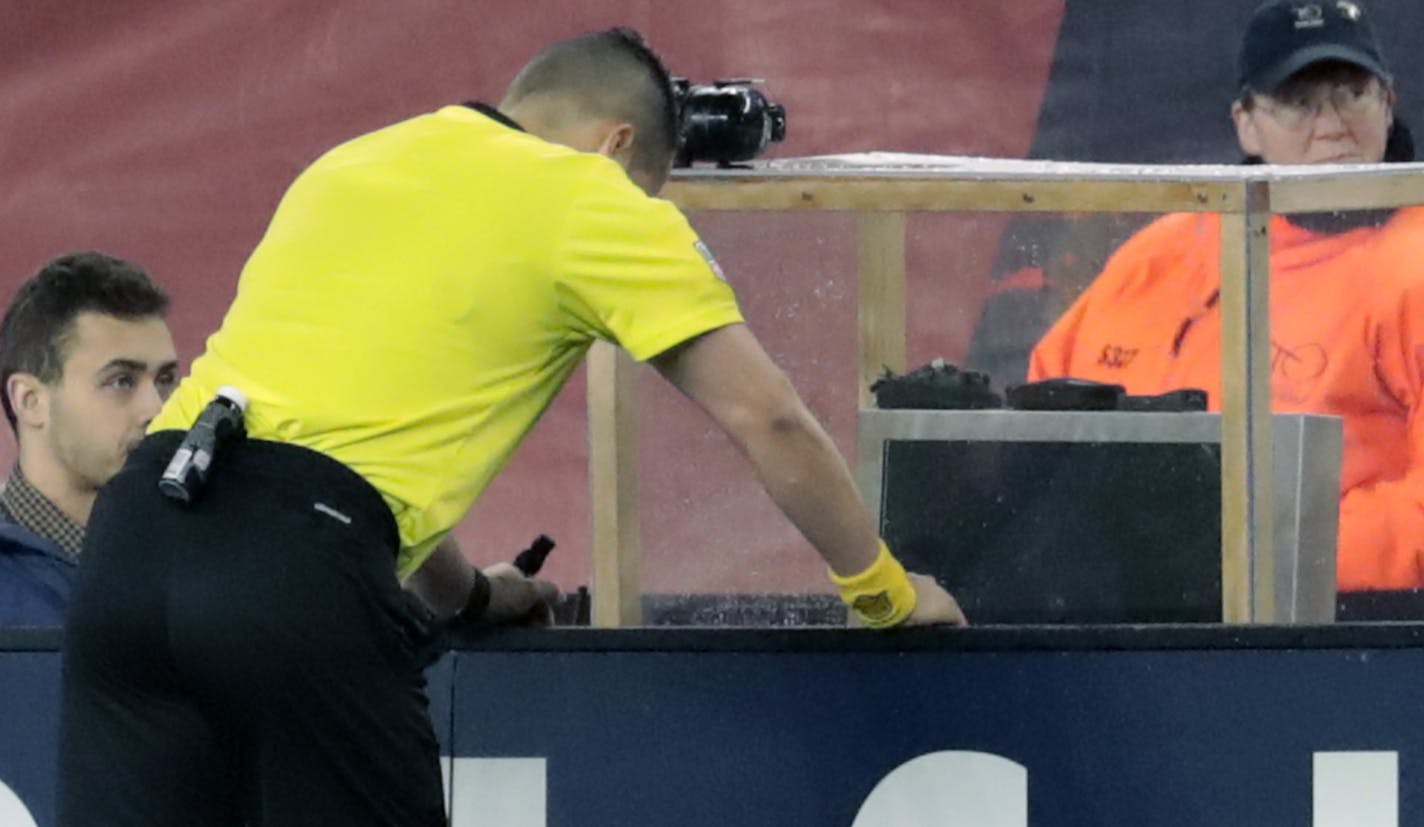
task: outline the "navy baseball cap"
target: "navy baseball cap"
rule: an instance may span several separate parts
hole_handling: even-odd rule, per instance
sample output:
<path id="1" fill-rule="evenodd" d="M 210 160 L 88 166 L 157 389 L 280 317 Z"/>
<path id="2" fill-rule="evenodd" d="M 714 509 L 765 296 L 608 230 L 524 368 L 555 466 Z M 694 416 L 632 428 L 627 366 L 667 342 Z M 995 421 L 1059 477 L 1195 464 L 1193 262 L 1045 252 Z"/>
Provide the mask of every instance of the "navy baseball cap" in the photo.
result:
<path id="1" fill-rule="evenodd" d="M 1384 79 L 1390 78 L 1381 49 L 1363 5 L 1355 0 L 1268 0 L 1255 11 L 1246 28 L 1238 61 L 1238 80 L 1241 87 L 1268 93 L 1304 67 L 1323 61 L 1334 60 L 1356 65 Z"/>

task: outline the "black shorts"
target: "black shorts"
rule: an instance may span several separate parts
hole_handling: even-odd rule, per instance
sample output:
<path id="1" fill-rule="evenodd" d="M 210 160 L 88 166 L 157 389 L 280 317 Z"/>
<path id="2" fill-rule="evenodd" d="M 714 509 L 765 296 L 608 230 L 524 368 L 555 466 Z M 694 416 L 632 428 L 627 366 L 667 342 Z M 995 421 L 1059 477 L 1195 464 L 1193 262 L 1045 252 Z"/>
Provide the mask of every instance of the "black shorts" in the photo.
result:
<path id="1" fill-rule="evenodd" d="M 81 559 L 81 582 L 68 616 L 65 641 L 58 807 L 62 827 L 191 827 L 195 825 L 443 825 L 445 821 L 437 745 L 428 713 L 423 670 L 432 656 L 433 624 L 430 614 L 400 588 L 394 573 L 398 541 L 394 520 L 379 494 L 355 472 L 317 452 L 254 439 L 239 443 L 220 456 L 200 501 L 187 509 L 162 496 L 156 484 L 182 433 L 165 432 L 147 438 L 97 498 Z"/>

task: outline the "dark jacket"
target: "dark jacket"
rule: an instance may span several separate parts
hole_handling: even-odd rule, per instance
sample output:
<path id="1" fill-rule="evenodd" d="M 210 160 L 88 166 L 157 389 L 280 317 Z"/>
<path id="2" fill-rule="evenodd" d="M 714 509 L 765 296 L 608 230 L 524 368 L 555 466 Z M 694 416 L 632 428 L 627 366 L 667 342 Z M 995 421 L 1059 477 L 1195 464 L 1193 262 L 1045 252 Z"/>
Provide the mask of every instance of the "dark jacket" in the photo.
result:
<path id="1" fill-rule="evenodd" d="M 78 578 L 78 563 L 56 544 L 15 523 L 0 518 L 0 627 L 23 626 L 55 627 L 62 626 L 66 608 Z"/>

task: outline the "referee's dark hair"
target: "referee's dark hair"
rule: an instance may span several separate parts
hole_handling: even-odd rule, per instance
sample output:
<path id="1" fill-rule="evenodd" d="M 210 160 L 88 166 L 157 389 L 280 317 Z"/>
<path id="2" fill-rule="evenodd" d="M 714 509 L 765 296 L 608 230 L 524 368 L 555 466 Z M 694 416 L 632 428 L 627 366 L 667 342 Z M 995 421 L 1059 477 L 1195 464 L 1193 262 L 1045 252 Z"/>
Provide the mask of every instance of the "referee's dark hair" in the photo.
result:
<path id="1" fill-rule="evenodd" d="M 141 266 L 94 250 L 65 254 L 50 261 L 19 287 L 0 322 L 0 402 L 13 431 L 18 423 L 8 392 L 8 378 L 17 373 L 30 373 L 49 386 L 60 382 L 75 319 L 82 312 L 94 312 L 131 322 L 165 315 L 170 301 L 165 291 L 154 283 Z"/>
<path id="2" fill-rule="evenodd" d="M 631 28 L 619 27 L 563 41 L 547 48 L 527 64 L 512 81 L 500 108 L 515 105 L 527 98 L 544 95 L 557 95 L 570 109 L 566 115 L 569 119 L 612 117 L 631 123 L 635 130 L 632 164 L 636 169 L 655 175 L 665 174 L 679 146 L 679 109 L 669 72 L 658 55 L 645 42 L 640 34 Z"/>

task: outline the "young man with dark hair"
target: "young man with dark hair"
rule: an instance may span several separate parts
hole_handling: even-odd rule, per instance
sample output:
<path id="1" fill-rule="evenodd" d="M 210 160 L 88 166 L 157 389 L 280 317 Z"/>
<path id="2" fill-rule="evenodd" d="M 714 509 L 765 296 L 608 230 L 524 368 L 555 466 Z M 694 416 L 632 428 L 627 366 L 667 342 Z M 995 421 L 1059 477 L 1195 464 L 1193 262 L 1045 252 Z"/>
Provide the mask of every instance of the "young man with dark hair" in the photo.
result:
<path id="1" fill-rule="evenodd" d="M 84 252 L 56 257 L 17 290 L 0 324 L 0 402 L 17 440 L 18 458 L 0 496 L 0 625 L 60 625 L 76 573 L 76 562 L 97 490 L 117 472 L 174 385 L 178 368 L 172 340 L 163 318 L 169 299 L 138 265 L 100 253 Z"/>
<path id="2" fill-rule="evenodd" d="M 652 198 L 668 176 L 676 144 L 675 100 L 660 62 L 633 32 L 615 29 L 554 45 L 520 72 L 502 106 L 450 106 L 354 139 L 322 156 L 293 182 L 242 274 L 237 296 L 221 325 L 126 466 L 102 493 L 91 524 L 84 577 L 68 626 L 61 748 L 61 825 L 443 825 L 438 755 L 423 693 L 424 637 L 435 618 L 399 587 L 402 578 L 440 615 L 501 621 L 545 610 L 556 590 L 503 564 L 480 573 L 467 563 L 448 535 L 597 340 L 613 341 L 650 364 L 710 414 L 750 458 L 769 494 L 823 555 L 852 610 L 870 625 L 963 621 L 954 600 L 929 578 L 907 575 L 883 545 L 833 444 L 744 324 L 734 297 L 685 219 L 670 203 Z M 225 384 L 247 394 L 246 437 L 219 454 L 203 498 L 187 510 L 161 496 L 156 483 L 190 424 Z"/>
<path id="3" fill-rule="evenodd" d="M 1341 591 L 1424 588 L 1424 207 L 1393 210 L 1275 216 L 1269 225 L 1273 411 L 1333 414 L 1344 418 L 1344 440 L 1336 581 Z M 1238 63 L 1239 94 L 1230 111 L 1247 162 L 1278 164 L 1349 164 L 1412 161 L 1413 139 L 1394 115 L 1395 89 L 1365 7 L 1354 0 L 1271 0 L 1257 8 L 1244 33 Z M 1134 394 L 1154 394 L 1180 387 L 1206 388 L 1212 408 L 1220 407 L 1219 217 L 1211 214 L 1181 214 L 1162 217 L 1122 245 L 1096 280 L 1037 345 L 1030 359 L 1029 379 L 1068 376 L 1121 384 Z"/>

